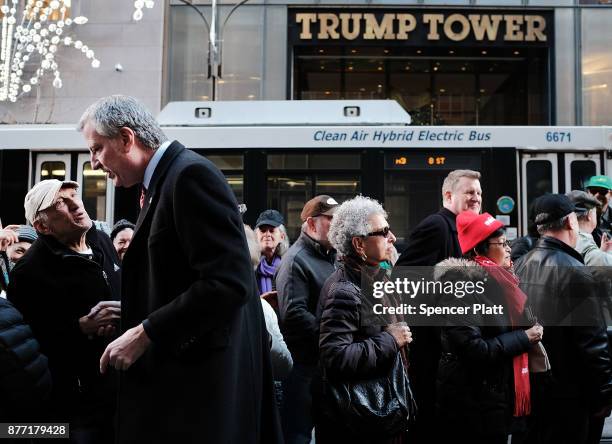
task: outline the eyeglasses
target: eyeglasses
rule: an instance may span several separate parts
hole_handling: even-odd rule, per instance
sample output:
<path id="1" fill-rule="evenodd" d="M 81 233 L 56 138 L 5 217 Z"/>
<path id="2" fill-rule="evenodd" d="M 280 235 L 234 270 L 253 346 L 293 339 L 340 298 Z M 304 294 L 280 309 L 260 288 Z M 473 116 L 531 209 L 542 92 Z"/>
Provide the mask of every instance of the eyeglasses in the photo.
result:
<path id="1" fill-rule="evenodd" d="M 492 245 L 501 245 L 505 247 L 510 247 L 510 243 L 507 239 L 506 241 L 500 242 L 490 242 L 487 244 Z"/>
<path id="2" fill-rule="evenodd" d="M 387 226 L 382 229 L 378 231 L 372 232 L 367 234 L 366 236 L 370 237 L 373 236 L 381 236 L 385 238 L 388 238 L 391 231 L 389 226 Z"/>

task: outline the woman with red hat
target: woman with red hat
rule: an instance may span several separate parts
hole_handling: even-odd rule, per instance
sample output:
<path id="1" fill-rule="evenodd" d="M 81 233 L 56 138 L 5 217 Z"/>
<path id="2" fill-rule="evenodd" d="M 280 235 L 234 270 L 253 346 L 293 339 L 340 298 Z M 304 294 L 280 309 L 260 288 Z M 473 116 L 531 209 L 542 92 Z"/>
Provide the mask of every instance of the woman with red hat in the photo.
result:
<path id="1" fill-rule="evenodd" d="M 525 311 L 526 295 L 520 290 L 517 279 L 512 270 L 511 251 L 503 230 L 503 224 L 488 213 L 478 214 L 466 211 L 459 214 L 456 219 L 458 236 L 464 259 L 447 259 L 436 266 L 435 279 L 441 280 L 485 281 L 485 291 L 481 294 L 466 295 L 460 302 L 470 305 L 499 306 L 503 307 L 501 314 L 485 317 L 473 313 L 458 325 L 444 327 L 441 334 L 442 352 L 438 374 L 437 409 L 439 417 L 454 442 L 505 444 L 515 425 L 520 422 L 512 419 L 528 416 L 531 410 L 528 356 L 529 350 L 542 339 L 543 327 L 528 321 Z M 534 325 L 526 330 L 524 325 Z"/>

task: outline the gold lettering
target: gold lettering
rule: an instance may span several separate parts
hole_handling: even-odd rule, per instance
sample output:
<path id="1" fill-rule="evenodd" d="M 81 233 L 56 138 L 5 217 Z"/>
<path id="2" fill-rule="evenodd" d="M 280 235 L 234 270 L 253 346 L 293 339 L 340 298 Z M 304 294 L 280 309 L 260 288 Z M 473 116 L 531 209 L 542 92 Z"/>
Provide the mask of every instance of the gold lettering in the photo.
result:
<path id="1" fill-rule="evenodd" d="M 453 14 L 447 18 L 444 24 L 444 32 L 446 36 L 450 39 L 454 41 L 460 41 L 465 39 L 468 35 L 470 31 L 470 25 L 468 20 L 463 15 L 459 14 Z M 458 33 L 454 32 L 452 28 L 454 23 L 460 23 L 462 30 Z"/>
<path id="2" fill-rule="evenodd" d="M 300 34 L 300 39 L 304 40 L 308 40 L 313 38 L 310 27 L 310 25 L 316 21 L 316 14 L 310 13 L 297 13 L 295 19 L 297 23 L 302 23 L 302 30 Z"/>
<path id="3" fill-rule="evenodd" d="M 413 31 L 416 27 L 416 21 L 415 17 L 411 14 L 397 14 L 398 26 L 398 32 L 396 36 L 397 40 L 408 40 L 408 33 Z"/>
<path id="4" fill-rule="evenodd" d="M 395 14 L 384 14 L 382 21 L 379 25 L 374 14 L 364 14 L 365 24 L 365 31 L 363 38 L 367 40 L 379 39 L 392 40 L 396 38 L 393 32 L 393 21 L 395 17 Z"/>
<path id="5" fill-rule="evenodd" d="M 484 40 L 484 34 L 487 33 L 487 40 L 492 41 L 496 40 L 500 22 L 502 21 L 502 15 L 488 15 L 470 14 L 468 16 L 471 23 L 475 38 L 478 42 Z"/>
<path id="6" fill-rule="evenodd" d="M 354 13 L 350 14 L 346 13 L 343 13 L 339 15 L 341 22 L 341 33 L 343 37 L 348 40 L 352 40 L 356 39 L 359 35 L 360 31 L 360 21 L 362 14 L 358 13 Z M 352 21 L 352 31 L 350 31 L 350 21 Z"/>
<path id="7" fill-rule="evenodd" d="M 544 42 L 547 41 L 547 37 L 544 33 L 546 26 L 546 21 L 544 17 L 537 15 L 535 16 L 525 16 L 525 20 L 527 25 L 525 41 L 540 41 Z"/>
<path id="8" fill-rule="evenodd" d="M 504 41 L 523 41 L 523 33 L 521 29 L 521 25 L 523 24 L 523 15 L 503 15 L 506 22 L 506 33 L 504 37 Z"/>
<path id="9" fill-rule="evenodd" d="M 339 24 L 339 20 L 336 14 L 328 13 L 319 13 L 319 23 L 320 27 L 319 32 L 317 37 L 320 39 L 330 39 L 338 40 L 340 36 L 337 30 Z"/>
<path id="10" fill-rule="evenodd" d="M 438 32 L 438 25 L 444 21 L 444 14 L 423 14 L 423 23 L 429 23 L 430 27 L 429 34 L 428 32 L 427 39 L 430 40 L 440 40 L 440 36 Z"/>

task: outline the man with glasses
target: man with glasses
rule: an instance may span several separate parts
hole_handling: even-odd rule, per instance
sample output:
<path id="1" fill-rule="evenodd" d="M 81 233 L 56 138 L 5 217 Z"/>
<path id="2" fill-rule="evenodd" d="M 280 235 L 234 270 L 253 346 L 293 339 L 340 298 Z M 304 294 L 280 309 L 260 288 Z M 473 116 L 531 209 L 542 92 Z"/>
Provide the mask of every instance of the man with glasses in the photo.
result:
<path id="1" fill-rule="evenodd" d="M 10 275 L 7 297 L 22 314 L 40 344 L 40 351 L 47 356 L 53 384 L 50 400 L 42 417 L 29 419 L 50 422 L 70 422 L 70 441 L 85 444 L 114 442 L 113 419 L 115 411 L 116 375 L 111 373 L 102 376 L 99 371 L 99 356 L 111 340 L 106 338 L 117 333 L 120 314 L 120 275 L 119 260 L 108 236 L 94 227 L 78 193 L 78 183 L 53 179 L 39 182 L 27 193 L 24 204 L 26 217 L 38 233 L 38 238 L 23 257 L 17 262 Z"/>
<path id="2" fill-rule="evenodd" d="M 605 234 L 605 240 L 609 240 L 612 233 L 612 211 L 610 208 L 609 204 L 612 199 L 612 179 L 605 175 L 598 175 L 590 178 L 585 187 L 590 194 L 597 198 L 597 199 L 601 204 L 601 206 L 597 208 L 598 226 L 593 232 L 593 237 L 597 245 L 601 245 L 602 240 Z"/>
<path id="3" fill-rule="evenodd" d="M 307 202 L 301 212 L 302 230 L 300 236 L 283 257 L 277 273 L 276 282 L 278 297 L 281 330 L 294 361 L 293 370 L 283 385 L 284 401 L 281 416 L 286 444 L 310 443 L 313 425 L 312 411 L 311 384 L 318 362 L 319 323 L 316 318 L 316 311 L 322 286 L 328 277 L 334 272 L 335 253 L 328 239 L 328 233 L 332 218 L 338 204 L 330 195 L 319 195 Z"/>

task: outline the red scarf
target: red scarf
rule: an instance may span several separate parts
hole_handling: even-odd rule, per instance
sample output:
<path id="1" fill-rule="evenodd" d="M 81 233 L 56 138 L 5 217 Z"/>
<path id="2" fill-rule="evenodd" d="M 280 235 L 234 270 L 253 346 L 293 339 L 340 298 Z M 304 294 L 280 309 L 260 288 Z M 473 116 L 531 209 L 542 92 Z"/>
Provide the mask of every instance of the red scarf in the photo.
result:
<path id="1" fill-rule="evenodd" d="M 518 278 L 512 273 L 499 266 L 489 259 L 482 256 L 476 256 L 473 260 L 486 269 L 489 275 L 493 277 L 501 286 L 506 302 L 511 323 L 513 328 L 518 326 L 522 317 L 527 297 L 518 286 L 519 282 Z M 524 353 L 513 358 L 514 383 L 515 395 L 514 415 L 516 417 L 529 415 L 531 411 L 530 386 L 528 360 L 528 354 Z"/>

